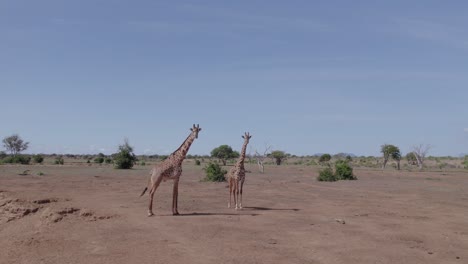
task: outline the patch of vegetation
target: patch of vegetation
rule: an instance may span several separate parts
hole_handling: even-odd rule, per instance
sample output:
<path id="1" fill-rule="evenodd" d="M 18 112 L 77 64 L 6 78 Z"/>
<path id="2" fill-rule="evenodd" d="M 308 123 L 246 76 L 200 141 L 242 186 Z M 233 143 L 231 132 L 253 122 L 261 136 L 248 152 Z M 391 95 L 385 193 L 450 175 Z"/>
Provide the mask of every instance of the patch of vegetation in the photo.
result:
<path id="1" fill-rule="evenodd" d="M 206 176 L 204 179 L 204 181 L 215 182 L 221 182 L 225 181 L 225 175 L 227 172 L 226 170 L 222 169 L 222 167 L 217 163 L 211 163 L 211 162 L 204 167 L 204 168 L 206 175 Z"/>
<path id="2" fill-rule="evenodd" d="M 38 172 L 37 175 L 39 176 L 41 176 L 46 175 L 42 172 Z"/>
<path id="3" fill-rule="evenodd" d="M 344 160 L 339 160 L 341 161 L 336 162 L 335 167 L 335 176 L 340 180 L 354 180 L 358 179 L 354 176 L 353 172 L 353 169 L 349 164 L 348 162 Z"/>
<path id="4" fill-rule="evenodd" d="M 195 161 L 195 165 L 200 166 L 201 164 L 200 160 L 196 159 Z"/>
<path id="5" fill-rule="evenodd" d="M 146 166 L 146 165 L 145 161 L 143 161 L 139 164 L 142 166 Z"/>
<path id="6" fill-rule="evenodd" d="M 44 162 L 44 157 L 42 155 L 38 154 L 39 155 L 34 155 L 33 158 L 33 160 L 35 163 L 42 164 L 43 160 Z"/>
<path id="7" fill-rule="evenodd" d="M 3 159 L 2 161 L 3 163 L 16 164 L 22 164 L 26 165 L 30 163 L 31 159 L 31 157 L 30 156 L 20 155 L 19 154 L 12 156 L 8 156 Z"/>
<path id="8" fill-rule="evenodd" d="M 124 144 L 119 146 L 119 152 L 115 155 L 114 160 L 114 165 L 116 169 L 131 169 L 134 165 L 136 161 L 136 157 L 134 153 L 133 152 L 133 147 L 130 146 L 128 141 L 129 140 L 125 139 Z"/>
<path id="9" fill-rule="evenodd" d="M 288 155 L 283 151 L 279 150 L 273 150 L 268 156 L 274 159 L 276 165 L 281 165 L 282 162 L 286 159 Z"/>
<path id="10" fill-rule="evenodd" d="M 62 165 L 64 164 L 64 160 L 62 156 L 58 156 L 58 158 L 57 156 L 54 163 L 58 165 Z"/>
<path id="11" fill-rule="evenodd" d="M 104 161 L 104 157 L 96 157 L 94 160 L 94 162 L 98 164 L 102 164 Z"/>
<path id="12" fill-rule="evenodd" d="M 332 158 L 330 154 L 324 154 L 320 156 L 319 161 L 320 163 L 329 162 L 331 159 Z"/>
<path id="13" fill-rule="evenodd" d="M 319 171 L 319 175 L 317 178 L 318 181 L 325 181 L 330 182 L 337 181 L 337 179 L 334 173 L 332 168 L 329 166 Z"/>
<path id="14" fill-rule="evenodd" d="M 317 178 L 318 181 L 326 181 L 331 182 L 341 180 L 357 180 L 357 178 L 353 173 L 353 169 L 346 160 L 340 160 L 336 162 L 335 167 L 335 171 L 333 171 L 332 167 L 328 164 L 329 165 L 325 168 L 319 171 L 319 175 Z"/>
<path id="15" fill-rule="evenodd" d="M 227 165 L 226 164 L 229 159 L 233 159 L 239 157 L 239 153 L 235 151 L 231 148 L 231 146 L 226 145 L 222 145 L 216 148 L 211 151 L 211 156 L 218 159 L 222 161 L 223 165 Z"/>

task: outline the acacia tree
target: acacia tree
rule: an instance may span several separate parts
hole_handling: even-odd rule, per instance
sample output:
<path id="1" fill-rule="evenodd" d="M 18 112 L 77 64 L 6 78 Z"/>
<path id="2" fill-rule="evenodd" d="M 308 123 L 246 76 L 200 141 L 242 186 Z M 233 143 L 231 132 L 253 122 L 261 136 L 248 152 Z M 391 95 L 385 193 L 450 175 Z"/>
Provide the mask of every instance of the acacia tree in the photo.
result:
<path id="1" fill-rule="evenodd" d="M 427 154 L 431 148 L 432 147 L 428 144 L 422 144 L 414 146 L 413 145 L 412 152 L 413 152 L 415 157 L 418 164 L 419 169 L 421 170 L 423 169 L 423 165 Z"/>
<path id="2" fill-rule="evenodd" d="M 385 144 L 381 146 L 381 152 L 383 155 L 384 161 L 382 167 L 384 170 L 389 159 L 390 158 L 391 158 L 397 161 L 398 167 L 398 169 L 400 169 L 400 165 L 401 155 L 400 149 L 396 146 L 389 144 Z"/>
<path id="3" fill-rule="evenodd" d="M 287 154 L 283 151 L 277 150 L 270 152 L 270 156 L 275 160 L 276 165 L 281 165 L 282 161 L 283 161 L 287 158 Z"/>
<path id="4" fill-rule="evenodd" d="M 222 162 L 225 167 L 227 159 L 235 158 L 239 156 L 239 153 L 233 150 L 230 146 L 226 145 L 222 145 L 216 148 L 211 151 L 211 156 L 215 158 L 217 158 L 222 161 Z"/>
<path id="5" fill-rule="evenodd" d="M 14 156 L 18 155 L 20 152 L 25 150 L 28 148 L 29 142 L 24 142 L 20 137 L 18 134 L 13 134 L 12 136 L 6 137 L 2 140 L 4 147 Z"/>
<path id="6" fill-rule="evenodd" d="M 397 163 L 397 169 L 400 170 L 400 168 L 401 154 L 399 150 L 397 151 L 392 153 L 391 155 L 392 159 L 396 161 Z"/>

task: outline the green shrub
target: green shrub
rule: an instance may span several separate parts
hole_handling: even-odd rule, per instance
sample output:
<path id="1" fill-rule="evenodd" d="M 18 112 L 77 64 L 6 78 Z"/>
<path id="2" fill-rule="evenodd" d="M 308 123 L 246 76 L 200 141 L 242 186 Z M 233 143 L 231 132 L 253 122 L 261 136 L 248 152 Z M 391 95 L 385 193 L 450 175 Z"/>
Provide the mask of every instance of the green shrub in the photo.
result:
<path id="1" fill-rule="evenodd" d="M 195 165 L 200 166 L 201 164 L 200 160 L 196 159 L 195 161 Z"/>
<path id="2" fill-rule="evenodd" d="M 314 160 L 309 161 L 306 165 L 311 166 L 317 166 L 318 165 L 316 161 Z"/>
<path id="3" fill-rule="evenodd" d="M 99 156 L 95 158 L 94 161 L 95 163 L 102 164 L 104 161 L 104 157 L 100 156 Z"/>
<path id="4" fill-rule="evenodd" d="M 107 164 L 111 164 L 112 163 L 112 159 L 110 158 L 105 158 L 105 163 Z"/>
<path id="5" fill-rule="evenodd" d="M 58 158 L 57 156 L 54 163 L 58 165 L 62 165 L 64 164 L 64 160 L 62 156 L 59 156 Z"/>
<path id="6" fill-rule="evenodd" d="M 204 181 L 217 182 L 221 182 L 225 181 L 225 175 L 227 172 L 226 170 L 222 169 L 222 167 L 217 163 L 211 163 L 211 162 L 205 166 L 204 169 L 206 173 L 206 178 L 205 176 Z"/>
<path id="7" fill-rule="evenodd" d="M 39 155 L 34 155 L 33 157 L 33 161 L 36 163 L 40 164 L 44 161 L 44 157 L 43 156 L 38 154 Z"/>
<path id="8" fill-rule="evenodd" d="M 136 161 L 136 157 L 134 153 L 133 152 L 133 147 L 130 146 L 127 140 L 125 140 L 124 144 L 119 146 L 119 151 L 116 155 L 115 153 L 114 161 L 114 165 L 116 169 L 128 169 L 132 168 Z"/>
<path id="9" fill-rule="evenodd" d="M 318 181 L 324 181 L 331 182 L 336 181 L 338 180 L 333 172 L 332 168 L 328 166 L 328 167 L 325 168 L 319 171 L 319 175 L 317 178 Z"/>
<path id="10" fill-rule="evenodd" d="M 349 164 L 348 162 L 343 160 L 339 160 L 335 165 L 335 175 L 337 179 L 342 180 L 354 180 L 358 179 L 353 175 L 353 169 Z"/>
<path id="11" fill-rule="evenodd" d="M 4 151 L 0 151 L 0 160 L 2 160 L 7 157 L 7 155 Z"/>
<path id="12" fill-rule="evenodd" d="M 38 172 L 37 175 L 39 176 L 41 176 L 46 175 L 42 172 Z"/>
<path id="13" fill-rule="evenodd" d="M 20 155 L 16 155 L 14 156 L 9 156 L 5 157 L 2 161 L 3 163 L 18 164 L 29 164 L 31 159 L 31 157 L 29 156 Z"/>
<path id="14" fill-rule="evenodd" d="M 145 166 L 146 165 L 145 161 L 143 161 L 139 164 L 142 166 Z"/>

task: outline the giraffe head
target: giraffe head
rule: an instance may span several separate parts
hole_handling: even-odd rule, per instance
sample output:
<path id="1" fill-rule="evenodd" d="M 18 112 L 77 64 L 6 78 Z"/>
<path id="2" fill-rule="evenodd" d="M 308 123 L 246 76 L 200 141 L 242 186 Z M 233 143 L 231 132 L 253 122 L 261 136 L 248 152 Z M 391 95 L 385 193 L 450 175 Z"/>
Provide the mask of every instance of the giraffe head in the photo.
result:
<path id="1" fill-rule="evenodd" d="M 253 137 L 248 133 L 250 132 L 245 132 L 243 136 L 241 137 L 244 138 L 245 142 L 248 143 L 250 138 Z"/>
<path id="2" fill-rule="evenodd" d="M 202 128 L 199 127 L 199 124 L 196 125 L 196 127 L 194 123 L 192 128 L 189 129 L 193 132 L 191 133 L 194 133 L 196 139 L 198 138 L 198 134 L 200 130 L 201 132 Z"/>

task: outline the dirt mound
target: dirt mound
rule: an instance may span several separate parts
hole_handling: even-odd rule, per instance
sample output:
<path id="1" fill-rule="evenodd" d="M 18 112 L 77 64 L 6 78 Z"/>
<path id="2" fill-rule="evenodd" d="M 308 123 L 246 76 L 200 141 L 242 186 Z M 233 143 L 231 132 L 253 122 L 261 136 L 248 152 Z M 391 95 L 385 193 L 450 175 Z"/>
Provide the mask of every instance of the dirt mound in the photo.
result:
<path id="1" fill-rule="evenodd" d="M 0 224 L 9 222 L 15 220 L 20 219 L 28 215 L 36 213 L 42 207 L 38 205 L 25 200 L 19 199 L 14 199 L 8 196 L 5 192 L 0 192 Z"/>
<path id="2" fill-rule="evenodd" d="M 79 219 L 89 221 L 95 221 L 109 219 L 116 217 L 115 215 L 101 216 L 97 216 L 93 211 L 86 209 L 82 209 L 71 207 L 56 209 L 55 210 L 51 208 L 47 208 L 42 212 L 41 217 L 46 224 L 50 224 L 60 222 L 66 218 L 75 219 Z"/>

